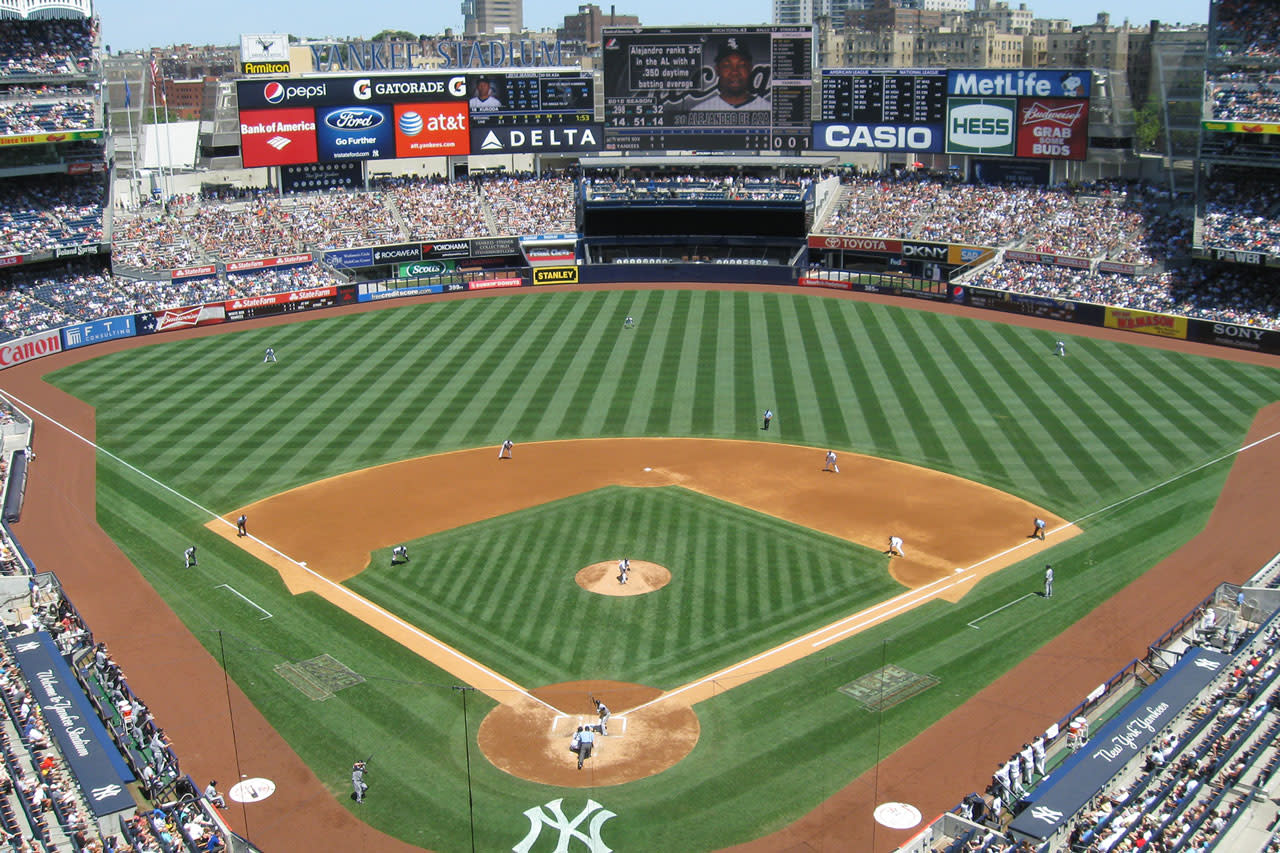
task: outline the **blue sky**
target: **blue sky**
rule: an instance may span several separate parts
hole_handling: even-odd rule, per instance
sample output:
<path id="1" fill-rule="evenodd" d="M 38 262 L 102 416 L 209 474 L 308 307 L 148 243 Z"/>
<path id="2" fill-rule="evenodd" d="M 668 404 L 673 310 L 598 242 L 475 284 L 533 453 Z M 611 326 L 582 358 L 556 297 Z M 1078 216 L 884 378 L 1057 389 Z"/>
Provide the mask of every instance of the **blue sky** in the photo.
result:
<path id="1" fill-rule="evenodd" d="M 240 33 L 285 32 L 301 36 L 341 36 L 368 37 L 384 29 L 400 29 L 418 33 L 438 33 L 447 28 L 462 30 L 461 0 L 384 0 L 372 5 L 344 2 L 304 2 L 300 0 L 225 0 L 213 5 L 180 6 L 169 0 L 97 0 L 96 9 L 103 22 L 104 42 L 116 50 L 180 44 L 238 44 Z M 684 0 L 613 0 L 617 13 L 639 14 L 644 25 L 733 24 L 757 24 L 770 22 L 772 0 L 710 0 L 693 6 Z M 1070 18 L 1076 23 L 1092 23 L 1099 11 L 1109 11 L 1115 24 L 1127 18 L 1136 26 L 1154 17 L 1166 22 L 1206 22 L 1209 0 L 1117 0 L 1106 6 L 1075 0 L 1027 0 L 1027 5 L 1040 17 Z M 555 28 L 585 0 L 524 0 L 524 21 L 528 29 Z M 596 0 L 598 6 L 608 12 L 611 0 Z"/>

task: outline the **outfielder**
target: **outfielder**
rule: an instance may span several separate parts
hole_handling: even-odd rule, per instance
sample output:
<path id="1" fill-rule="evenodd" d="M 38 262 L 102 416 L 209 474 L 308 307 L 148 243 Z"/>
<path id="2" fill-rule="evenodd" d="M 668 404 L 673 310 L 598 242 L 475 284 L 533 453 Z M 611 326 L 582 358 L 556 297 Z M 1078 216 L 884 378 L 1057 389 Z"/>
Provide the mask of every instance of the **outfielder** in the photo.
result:
<path id="1" fill-rule="evenodd" d="M 624 324 L 624 328 L 629 329 L 634 328 L 635 323 L 632 316 L 628 315 L 625 319 Z"/>
<path id="2" fill-rule="evenodd" d="M 512 455 L 513 442 L 509 439 L 505 439 L 502 444 L 498 456 L 499 460 L 504 458 L 511 459 Z"/>
<path id="3" fill-rule="evenodd" d="M 1046 565 L 1044 579 L 1044 598 L 1050 598 L 1053 594 L 1053 587 L 1054 573 L 1051 565 Z"/>
<path id="4" fill-rule="evenodd" d="M 762 430 L 768 430 L 773 418 L 773 413 L 770 409 L 766 409 L 763 414 L 763 419 Z"/>
<path id="5" fill-rule="evenodd" d="M 1043 519 L 1036 517 L 1034 523 L 1032 538 L 1036 538 L 1043 541 L 1045 539 L 1046 523 Z"/>
<path id="6" fill-rule="evenodd" d="M 277 359 L 273 347 L 266 347 L 263 363 L 276 363 Z"/>
<path id="7" fill-rule="evenodd" d="M 903 549 L 903 540 L 897 536 L 891 536 L 889 539 L 889 547 L 887 553 L 891 556 L 905 557 Z"/>
<path id="8" fill-rule="evenodd" d="M 409 558 L 406 546 L 402 544 L 394 547 L 391 553 L 391 564 L 394 565 L 404 562 L 408 562 Z"/>
<path id="9" fill-rule="evenodd" d="M 1056 343 L 1056 355 L 1061 357 L 1065 357 L 1065 342 L 1059 339 Z"/>
<path id="10" fill-rule="evenodd" d="M 837 456 L 835 452 L 831 450 L 827 451 L 823 471 L 834 471 L 834 473 L 840 473 L 837 461 Z"/>
<path id="11" fill-rule="evenodd" d="M 184 551 L 185 567 L 189 569 L 197 565 L 196 550 L 196 546 L 194 544 Z"/>

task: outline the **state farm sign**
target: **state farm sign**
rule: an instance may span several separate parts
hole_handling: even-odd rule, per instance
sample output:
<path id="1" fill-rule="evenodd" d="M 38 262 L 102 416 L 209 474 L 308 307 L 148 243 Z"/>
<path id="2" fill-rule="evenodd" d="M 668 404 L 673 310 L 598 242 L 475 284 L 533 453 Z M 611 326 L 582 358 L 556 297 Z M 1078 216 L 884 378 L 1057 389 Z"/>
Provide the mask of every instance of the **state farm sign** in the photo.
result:
<path id="1" fill-rule="evenodd" d="M 0 344 L 0 368 L 9 367 L 62 351 L 62 344 L 60 332 L 56 330 L 10 341 Z"/>

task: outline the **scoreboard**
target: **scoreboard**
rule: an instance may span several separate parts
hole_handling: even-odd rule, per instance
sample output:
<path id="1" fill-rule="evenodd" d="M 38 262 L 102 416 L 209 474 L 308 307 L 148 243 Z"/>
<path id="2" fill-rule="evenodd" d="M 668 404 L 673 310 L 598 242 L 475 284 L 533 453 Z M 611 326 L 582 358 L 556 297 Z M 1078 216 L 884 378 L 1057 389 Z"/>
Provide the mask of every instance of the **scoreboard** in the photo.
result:
<path id="1" fill-rule="evenodd" d="M 588 72 L 547 72 L 530 71 L 486 74 L 472 79 L 471 86 L 473 93 L 480 80 L 488 81 L 494 97 L 501 105 L 490 111 L 477 110 L 473 105 L 471 112 L 472 126 L 536 125 L 545 127 L 563 124 L 584 124 L 594 121 L 594 87 L 592 74 Z"/>
<path id="2" fill-rule="evenodd" d="M 824 120 L 862 124 L 940 124 L 946 120 L 947 74 L 946 69 L 824 69 L 821 82 L 821 107 Z"/>
<path id="3" fill-rule="evenodd" d="M 810 28 L 760 26 L 756 27 L 668 28 L 605 27 L 602 32 L 605 148 L 622 151 L 700 150 L 709 151 L 800 151 L 810 146 L 813 45 Z M 738 63 L 741 87 L 736 90 L 725 63 Z"/>

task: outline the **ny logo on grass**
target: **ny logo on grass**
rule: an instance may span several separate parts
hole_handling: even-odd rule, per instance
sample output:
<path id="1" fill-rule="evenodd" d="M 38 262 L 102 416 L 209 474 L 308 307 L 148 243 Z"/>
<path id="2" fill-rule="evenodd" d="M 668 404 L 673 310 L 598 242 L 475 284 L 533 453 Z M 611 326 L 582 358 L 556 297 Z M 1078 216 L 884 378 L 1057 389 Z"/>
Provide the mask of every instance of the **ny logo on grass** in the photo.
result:
<path id="1" fill-rule="evenodd" d="M 576 839 L 582 842 L 590 853 L 611 853 L 612 849 L 605 844 L 600 835 L 603 824 L 617 815 L 590 798 L 581 812 L 571 822 L 562 810 L 562 799 L 558 798 L 542 806 L 530 808 L 523 813 L 531 823 L 529 832 L 521 842 L 511 849 L 516 853 L 529 853 L 545 826 L 560 833 L 553 853 L 569 853 L 571 840 Z M 597 809 L 601 810 L 590 819 L 589 835 L 577 829 Z"/>

